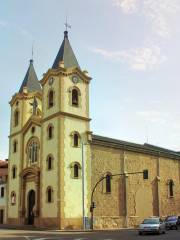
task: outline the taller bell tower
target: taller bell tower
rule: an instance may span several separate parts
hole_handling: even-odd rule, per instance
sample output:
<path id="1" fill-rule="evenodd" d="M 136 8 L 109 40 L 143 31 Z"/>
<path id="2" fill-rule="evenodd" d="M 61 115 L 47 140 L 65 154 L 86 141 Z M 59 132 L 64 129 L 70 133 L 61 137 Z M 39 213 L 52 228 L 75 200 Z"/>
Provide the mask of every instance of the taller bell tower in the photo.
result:
<path id="1" fill-rule="evenodd" d="M 42 197 L 41 204 L 41 211 L 42 225 L 44 225 L 52 220 L 58 225 L 60 229 L 77 228 L 82 228 L 83 224 L 83 217 L 89 217 L 90 195 L 90 147 L 88 143 L 90 139 L 89 96 L 89 84 L 91 79 L 86 71 L 82 71 L 70 44 L 67 31 L 64 31 L 64 38 L 54 62 L 52 68 L 48 70 L 41 81 L 43 94 L 42 101 L 42 109 L 43 113 L 42 122 L 42 172 L 43 170 L 41 186 Z M 53 195 L 53 200 L 51 204 L 46 200 L 46 194 L 49 188 Z M 47 163 L 51 158 L 52 170 L 48 171 Z"/>

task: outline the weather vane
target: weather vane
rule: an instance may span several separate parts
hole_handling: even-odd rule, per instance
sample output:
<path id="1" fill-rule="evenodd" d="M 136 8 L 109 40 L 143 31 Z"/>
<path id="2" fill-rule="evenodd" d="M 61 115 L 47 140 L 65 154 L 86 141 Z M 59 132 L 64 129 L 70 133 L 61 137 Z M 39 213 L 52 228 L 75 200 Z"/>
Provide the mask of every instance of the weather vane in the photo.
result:
<path id="1" fill-rule="evenodd" d="M 67 19 L 67 15 L 66 17 L 66 21 L 64 25 L 65 25 L 66 29 L 67 32 L 68 28 L 71 29 L 71 25 L 69 23 L 68 25 Z"/>

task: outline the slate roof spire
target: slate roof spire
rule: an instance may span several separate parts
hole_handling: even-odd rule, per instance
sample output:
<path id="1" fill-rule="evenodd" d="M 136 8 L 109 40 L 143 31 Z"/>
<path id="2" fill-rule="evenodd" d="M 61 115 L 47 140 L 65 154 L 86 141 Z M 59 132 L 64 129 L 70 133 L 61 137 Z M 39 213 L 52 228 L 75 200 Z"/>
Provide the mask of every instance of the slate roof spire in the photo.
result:
<path id="1" fill-rule="evenodd" d="M 23 92 L 23 88 L 26 87 L 28 92 L 42 91 L 41 90 L 41 86 L 38 80 L 33 64 L 33 60 L 31 58 L 30 63 L 30 64 L 24 79 L 20 88 L 19 93 L 22 93 Z"/>
<path id="2" fill-rule="evenodd" d="M 70 44 L 68 37 L 68 33 L 67 29 L 64 33 L 64 39 L 62 43 L 58 53 L 52 67 L 53 69 L 57 69 L 59 66 L 59 62 L 64 62 L 64 67 L 67 68 L 74 67 L 78 67 L 80 70 L 80 67 L 77 60 L 75 55 Z"/>

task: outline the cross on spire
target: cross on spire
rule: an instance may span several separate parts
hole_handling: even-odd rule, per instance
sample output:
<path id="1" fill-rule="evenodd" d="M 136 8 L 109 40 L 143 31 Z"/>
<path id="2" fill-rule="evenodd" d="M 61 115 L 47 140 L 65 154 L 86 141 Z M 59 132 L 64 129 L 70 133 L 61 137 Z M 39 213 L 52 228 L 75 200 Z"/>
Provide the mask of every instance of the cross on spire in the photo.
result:
<path id="1" fill-rule="evenodd" d="M 32 61 L 34 57 L 34 47 L 32 43 Z"/>
<path id="2" fill-rule="evenodd" d="M 67 22 L 67 17 L 66 15 L 66 20 L 65 24 L 64 24 L 66 28 L 66 33 L 69 27 L 70 30 L 71 29 L 71 25 Z"/>

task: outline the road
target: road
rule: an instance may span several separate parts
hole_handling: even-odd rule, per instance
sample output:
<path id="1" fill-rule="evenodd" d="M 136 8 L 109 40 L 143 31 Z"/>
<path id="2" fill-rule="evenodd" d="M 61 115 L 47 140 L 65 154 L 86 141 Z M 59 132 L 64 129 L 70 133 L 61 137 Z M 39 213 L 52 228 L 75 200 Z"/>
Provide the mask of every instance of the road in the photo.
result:
<path id="1" fill-rule="evenodd" d="M 180 238 L 180 230 L 175 230 L 167 231 L 166 234 L 160 235 L 151 235 L 139 236 L 137 231 L 135 230 L 128 230 L 110 231 L 106 231 L 84 232 L 71 232 L 49 231 L 38 231 L 20 230 L 16 230 L 0 229 L 0 239 L 3 240 L 36 240 L 179 240 Z"/>

